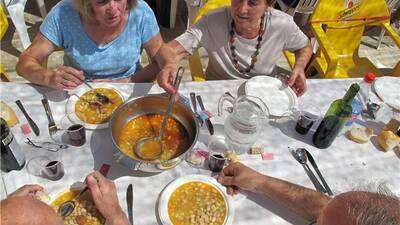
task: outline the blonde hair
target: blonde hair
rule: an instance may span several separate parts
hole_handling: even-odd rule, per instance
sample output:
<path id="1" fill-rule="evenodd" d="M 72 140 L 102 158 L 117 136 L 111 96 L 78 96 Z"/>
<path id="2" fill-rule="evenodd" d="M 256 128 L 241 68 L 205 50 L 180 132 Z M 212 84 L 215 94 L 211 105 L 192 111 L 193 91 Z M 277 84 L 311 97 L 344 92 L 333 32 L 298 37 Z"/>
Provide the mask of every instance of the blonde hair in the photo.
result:
<path id="1" fill-rule="evenodd" d="M 91 2 L 91 0 L 74 0 L 74 5 L 76 9 L 77 10 L 78 10 L 82 17 L 84 21 L 87 21 L 90 15 L 91 17 L 93 13 Z M 135 0 L 127 0 L 127 3 L 126 10 L 129 11 L 135 7 L 137 1 Z"/>

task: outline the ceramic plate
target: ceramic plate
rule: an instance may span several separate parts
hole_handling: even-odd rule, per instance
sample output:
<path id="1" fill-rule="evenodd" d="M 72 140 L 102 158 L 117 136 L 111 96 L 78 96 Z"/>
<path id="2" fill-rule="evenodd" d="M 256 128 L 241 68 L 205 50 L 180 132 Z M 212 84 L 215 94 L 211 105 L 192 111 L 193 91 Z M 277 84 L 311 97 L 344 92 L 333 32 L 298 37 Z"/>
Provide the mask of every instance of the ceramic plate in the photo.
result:
<path id="1" fill-rule="evenodd" d="M 78 97 L 91 90 L 86 85 L 82 85 L 76 89 L 69 91 L 70 96 L 66 104 L 66 114 L 71 123 L 76 124 L 80 124 L 84 125 L 86 129 L 92 129 L 90 130 L 99 129 L 103 129 L 108 128 L 109 123 L 107 122 L 102 123 L 98 124 L 93 124 L 83 121 L 76 115 L 75 110 L 75 105 L 79 99 L 80 98 Z M 91 83 L 92 88 L 107 88 L 112 89 L 119 94 L 119 95 L 122 99 L 123 103 L 124 102 L 124 98 L 122 94 L 112 85 L 103 83 Z"/>
<path id="2" fill-rule="evenodd" d="M 384 102 L 388 105 L 398 110 L 400 110 L 400 78 L 398 77 L 394 77 L 386 76 L 384 77 L 380 77 L 376 79 L 374 83 L 374 87 L 375 91 L 377 94 L 382 100 Z"/>
<path id="3" fill-rule="evenodd" d="M 165 225 L 173 225 L 168 213 L 168 203 L 170 198 L 172 194 L 177 188 L 186 183 L 195 181 L 207 183 L 215 188 L 221 193 L 224 198 L 226 205 L 227 211 L 225 219 L 224 225 L 231 225 L 233 221 L 234 217 L 234 211 L 232 197 L 227 195 L 225 188 L 221 185 L 213 178 L 208 176 L 202 175 L 189 175 L 187 176 L 181 177 L 169 183 L 164 189 L 161 194 L 159 198 L 158 205 L 158 214 L 162 224 Z"/>
<path id="4" fill-rule="evenodd" d="M 270 115 L 275 116 L 280 116 L 288 112 L 297 107 L 298 102 L 296 95 L 291 88 L 284 85 L 281 80 L 273 77 L 265 76 L 255 76 L 247 81 L 245 85 L 245 94 L 253 96 L 258 97 L 264 101 L 268 106 L 270 111 Z"/>

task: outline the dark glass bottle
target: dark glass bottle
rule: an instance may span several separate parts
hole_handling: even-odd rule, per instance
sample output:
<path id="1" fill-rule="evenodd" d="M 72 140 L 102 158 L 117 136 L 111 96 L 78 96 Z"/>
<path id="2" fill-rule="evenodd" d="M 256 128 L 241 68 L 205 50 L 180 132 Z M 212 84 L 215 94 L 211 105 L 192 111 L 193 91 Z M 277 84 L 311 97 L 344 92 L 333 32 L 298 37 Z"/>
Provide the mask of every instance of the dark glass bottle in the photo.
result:
<path id="1" fill-rule="evenodd" d="M 0 122 L 1 150 L 1 170 L 8 172 L 8 171 L 15 170 L 20 170 L 24 167 L 25 163 L 25 156 L 21 150 L 20 147 L 14 138 L 12 133 L 9 128 L 6 121 L 2 118 L 0 116 Z"/>
<path id="2" fill-rule="evenodd" d="M 352 84 L 347 92 L 343 98 L 335 100 L 330 106 L 319 126 L 313 136 L 313 142 L 315 146 L 322 149 L 327 148 L 331 145 L 334 140 L 346 122 L 352 115 L 352 107 L 351 105 L 360 88 L 357 83 Z"/>

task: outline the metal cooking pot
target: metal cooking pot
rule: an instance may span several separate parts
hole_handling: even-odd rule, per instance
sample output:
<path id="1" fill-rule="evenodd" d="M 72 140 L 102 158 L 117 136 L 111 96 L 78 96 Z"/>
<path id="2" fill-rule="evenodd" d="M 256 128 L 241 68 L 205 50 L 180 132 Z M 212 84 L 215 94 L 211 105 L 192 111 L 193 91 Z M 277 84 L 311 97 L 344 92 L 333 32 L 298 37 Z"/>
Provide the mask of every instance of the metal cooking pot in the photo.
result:
<path id="1" fill-rule="evenodd" d="M 171 116 L 181 124 L 185 129 L 189 137 L 189 147 L 179 155 L 167 161 L 161 162 L 158 160 L 147 161 L 139 158 L 140 157 L 132 157 L 125 154 L 119 147 L 117 143 L 123 127 L 131 120 L 139 116 L 147 114 L 164 114 L 168 103 L 168 97 L 161 95 L 149 95 L 134 99 L 130 99 L 116 109 L 113 113 L 110 120 L 111 135 L 114 144 L 119 151 L 114 156 L 118 162 L 134 170 L 138 170 L 148 172 L 161 172 L 165 170 L 173 168 L 180 163 L 185 156 L 185 154 L 193 148 L 197 141 L 199 132 L 199 123 L 197 118 L 190 108 L 184 105 L 182 101 L 175 102 L 171 114 Z"/>

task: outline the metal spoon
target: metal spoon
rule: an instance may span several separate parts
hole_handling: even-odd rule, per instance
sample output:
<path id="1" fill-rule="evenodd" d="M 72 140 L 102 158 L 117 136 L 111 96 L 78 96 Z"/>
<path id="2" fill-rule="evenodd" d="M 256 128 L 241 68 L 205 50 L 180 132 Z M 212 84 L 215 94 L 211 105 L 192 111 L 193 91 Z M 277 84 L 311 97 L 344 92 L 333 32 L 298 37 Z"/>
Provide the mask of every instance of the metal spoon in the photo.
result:
<path id="1" fill-rule="evenodd" d="M 62 203 L 58 209 L 58 215 L 60 215 L 62 217 L 66 217 L 71 214 L 74 210 L 75 209 L 77 200 L 88 190 L 89 190 L 88 186 L 86 185 L 79 193 L 70 200 L 63 203 Z M 107 176 L 110 166 L 107 164 L 103 164 L 99 170 L 100 173 L 105 177 Z"/>
<path id="2" fill-rule="evenodd" d="M 326 191 L 324 187 L 323 187 L 315 176 L 311 169 L 309 167 L 307 163 L 307 156 L 305 152 L 306 149 L 302 148 L 299 148 L 294 151 L 292 151 L 292 154 L 297 161 L 302 165 L 306 172 L 316 189 L 317 190 L 323 193 L 326 193 Z"/>
<path id="3" fill-rule="evenodd" d="M 57 211 L 59 215 L 63 217 L 67 217 L 69 215 L 74 211 L 75 207 L 75 203 L 79 198 L 82 194 L 83 194 L 88 190 L 88 186 L 85 187 L 85 188 L 78 193 L 79 194 L 75 196 L 72 199 L 61 204 Z"/>
<path id="4" fill-rule="evenodd" d="M 106 104 L 110 102 L 109 98 L 103 94 L 99 93 L 96 90 L 96 96 L 99 101 L 103 104 Z M 86 86 L 88 86 L 91 90 L 95 90 L 86 80 L 82 80 Z"/>
<path id="5" fill-rule="evenodd" d="M 170 94 L 167 109 L 160 127 L 159 135 L 155 137 L 146 137 L 139 140 L 135 146 L 134 152 L 135 150 L 136 155 L 143 159 L 148 160 L 153 160 L 159 158 L 159 157 L 163 152 L 163 148 L 162 141 L 164 133 L 164 127 L 169 117 L 172 110 L 175 97 L 175 92 L 174 94 Z M 178 90 L 182 77 L 182 75 L 184 71 L 183 67 L 180 67 L 177 72 L 174 83 L 174 86 L 175 90 Z M 161 150 L 155 154 L 151 156 L 143 154 L 144 146 L 151 146 L 151 145 L 155 148 L 157 148 Z"/>

